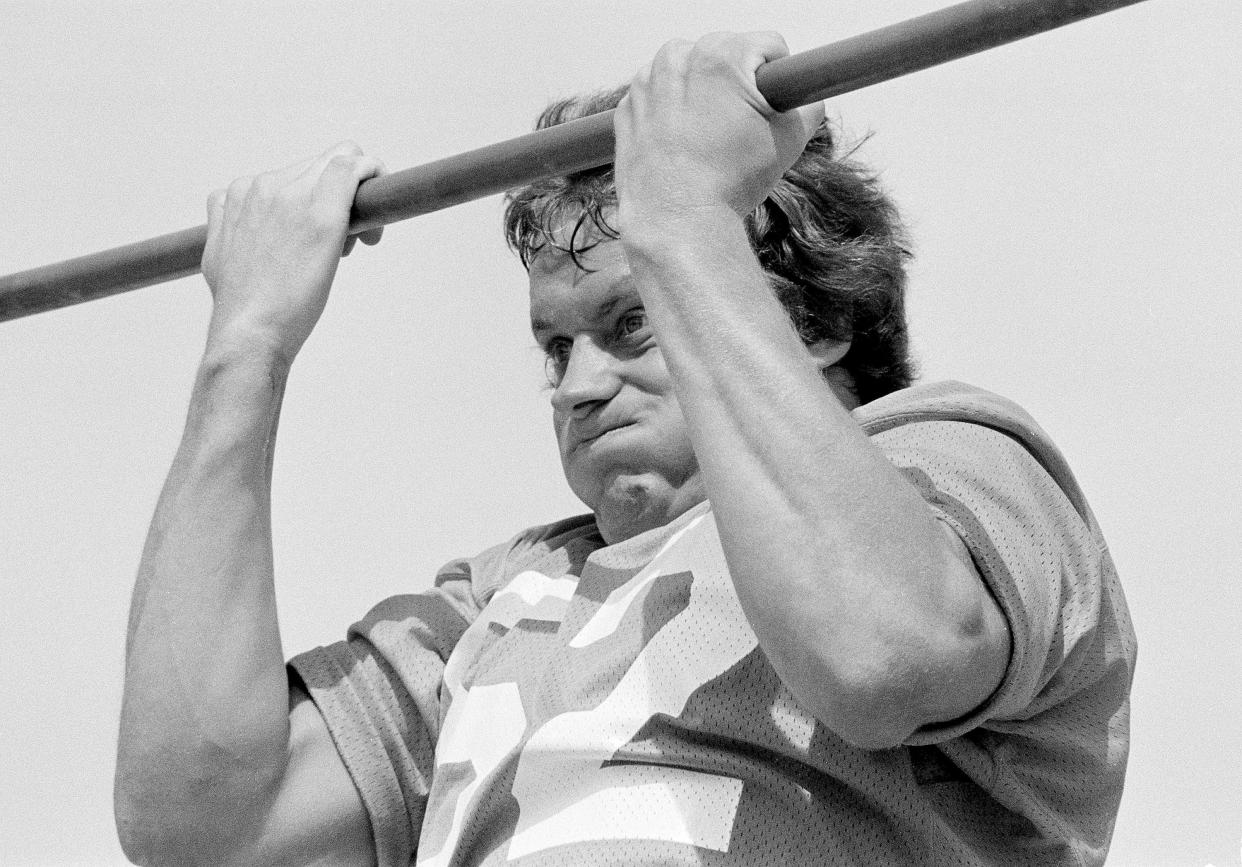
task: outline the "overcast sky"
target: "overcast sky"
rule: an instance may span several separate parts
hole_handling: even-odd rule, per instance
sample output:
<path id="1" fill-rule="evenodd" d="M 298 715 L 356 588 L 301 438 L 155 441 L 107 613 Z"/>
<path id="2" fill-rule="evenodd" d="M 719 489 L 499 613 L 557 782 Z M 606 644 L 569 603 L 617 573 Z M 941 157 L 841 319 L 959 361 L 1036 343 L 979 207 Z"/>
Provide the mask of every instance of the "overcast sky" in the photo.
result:
<path id="1" fill-rule="evenodd" d="M 1027 407 L 1062 446 L 1095 508 L 1123 577 L 1140 642 L 1129 775 L 1110 864 L 1238 865 L 1242 838 L 1242 492 L 1242 422 L 1241 273 L 1242 2 L 1148 3 L 838 99 L 827 108 L 855 136 L 874 133 L 862 150 L 903 207 L 917 244 L 910 313 L 924 380 L 957 378 L 1004 394 Z M 875 2 L 487 2 L 47 3 L 0 1 L 0 274 L 202 223 L 206 193 L 237 176 L 288 163 L 350 137 L 396 170 L 523 133 L 549 97 L 623 81 L 667 39 L 719 29 L 779 29 L 798 52 L 939 7 L 931 0 Z M 442 561 L 476 552 L 526 526 L 582 511 L 561 480 L 538 357 L 526 327 L 524 274 L 500 241 L 497 198 L 390 227 L 383 243 L 344 262 L 329 309 L 294 370 L 281 423 L 274 503 L 281 624 L 286 655 L 340 637 L 348 624 L 385 595 L 425 587 Z M 0 864 L 123 864 L 112 825 L 110 797 L 128 596 L 149 516 L 178 440 L 209 309 L 205 285 L 198 277 L 0 326 L 0 648 L 6 697 L 0 708 Z"/>

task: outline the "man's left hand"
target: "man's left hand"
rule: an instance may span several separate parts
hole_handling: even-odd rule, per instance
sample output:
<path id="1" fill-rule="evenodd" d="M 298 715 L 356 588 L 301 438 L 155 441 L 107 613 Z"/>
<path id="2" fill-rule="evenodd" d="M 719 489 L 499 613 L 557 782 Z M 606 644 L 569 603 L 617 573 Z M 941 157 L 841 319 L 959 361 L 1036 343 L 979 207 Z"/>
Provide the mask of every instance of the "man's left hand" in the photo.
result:
<path id="1" fill-rule="evenodd" d="M 665 45 L 650 64 L 638 72 L 616 113 L 616 173 L 621 226 L 636 220 L 691 217 L 697 210 L 727 208 L 742 216 L 755 208 L 798 157 L 825 114 L 822 103 L 787 112 L 775 112 L 756 87 L 755 72 L 763 64 L 790 53 L 780 34 L 766 32 L 745 34 L 715 33 L 694 42 L 674 41 Z"/>

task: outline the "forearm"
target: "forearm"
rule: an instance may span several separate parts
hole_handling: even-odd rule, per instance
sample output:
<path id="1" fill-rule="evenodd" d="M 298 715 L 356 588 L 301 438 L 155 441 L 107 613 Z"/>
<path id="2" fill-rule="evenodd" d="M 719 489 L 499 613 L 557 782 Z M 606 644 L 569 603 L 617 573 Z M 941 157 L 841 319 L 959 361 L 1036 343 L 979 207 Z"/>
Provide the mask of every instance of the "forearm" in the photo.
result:
<path id="1" fill-rule="evenodd" d="M 741 604 L 774 667 L 803 703 L 833 729 L 858 739 L 901 740 L 921 718 L 923 697 L 941 692 L 960 678 L 976 678 L 973 644 L 981 627 L 983 587 L 919 494 L 872 444 L 828 386 L 750 252 L 740 219 L 724 209 L 650 230 L 636 219 L 627 223 L 627 254 L 686 417 Z"/>
<path id="2" fill-rule="evenodd" d="M 288 740 L 288 693 L 274 598 L 269 482 L 274 437 L 287 366 L 258 356 L 246 357 L 209 348 L 197 377 L 183 440 L 157 505 L 140 566 L 130 616 L 116 786 L 118 826 L 131 841 L 178 837 L 210 847 L 213 833 L 222 839 L 243 834 L 256 804 L 271 793 L 283 770 Z"/>

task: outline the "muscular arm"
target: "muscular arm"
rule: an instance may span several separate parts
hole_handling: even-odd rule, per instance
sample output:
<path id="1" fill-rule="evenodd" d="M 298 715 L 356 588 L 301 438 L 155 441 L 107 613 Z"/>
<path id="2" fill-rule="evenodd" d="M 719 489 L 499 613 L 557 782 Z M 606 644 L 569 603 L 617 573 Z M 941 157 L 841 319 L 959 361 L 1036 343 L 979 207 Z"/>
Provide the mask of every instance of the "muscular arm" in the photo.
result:
<path id="1" fill-rule="evenodd" d="M 640 77 L 618 117 L 618 181 L 622 237 L 630 266 L 683 407 L 741 604 L 776 672 L 805 707 L 844 739 L 866 747 L 895 746 L 921 726 L 962 716 L 982 702 L 999 684 L 1008 656 L 1008 628 L 959 539 L 936 520 L 927 504 L 873 445 L 824 381 L 818 359 L 802 344 L 750 251 L 741 217 L 763 196 L 806 141 L 796 115 L 774 118 L 736 69 L 757 64 L 784 48 L 766 39 L 746 47 L 719 39 L 668 52 Z"/>
<path id="2" fill-rule="evenodd" d="M 367 816 L 314 705 L 288 688 L 276 615 L 270 511 L 270 477 L 279 408 L 292 359 L 317 319 L 342 248 L 345 217 L 328 218 L 332 198 L 347 205 L 359 179 L 376 170 L 347 148 L 320 160 L 241 184 L 214 198 L 205 272 L 213 290 L 214 307 L 207 347 L 197 375 L 183 439 L 156 508 L 140 567 L 130 615 L 115 797 L 118 829 L 127 854 L 138 863 L 264 864 L 303 863 L 366 864 L 373 861 Z"/>

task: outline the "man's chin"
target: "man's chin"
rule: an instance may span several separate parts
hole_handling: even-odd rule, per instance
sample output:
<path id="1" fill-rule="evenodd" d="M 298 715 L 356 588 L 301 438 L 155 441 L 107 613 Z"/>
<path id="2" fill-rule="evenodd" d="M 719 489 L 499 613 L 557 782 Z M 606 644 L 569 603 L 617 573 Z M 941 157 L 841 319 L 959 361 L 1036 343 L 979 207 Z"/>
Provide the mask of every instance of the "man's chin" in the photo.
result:
<path id="1" fill-rule="evenodd" d="M 623 508 L 646 509 L 662 500 L 668 499 L 672 491 L 663 478 L 653 473 L 639 472 L 617 472 L 609 474 L 602 489 L 602 499 Z"/>
<path id="2" fill-rule="evenodd" d="M 575 488 L 575 492 L 594 513 L 601 533 L 609 545 L 668 523 L 703 499 L 701 486 L 696 484 L 673 485 L 664 475 L 653 472 L 636 472 L 632 470 L 612 470 L 585 489 Z"/>
<path id="3" fill-rule="evenodd" d="M 671 487 L 661 475 L 655 472 L 617 466 L 610 461 L 611 466 L 604 466 L 602 461 L 579 458 L 570 462 L 566 469 L 566 476 L 572 490 L 584 503 L 597 512 L 603 509 L 640 509 L 652 501 L 661 499 L 661 490 L 667 491 Z"/>
<path id="4" fill-rule="evenodd" d="M 648 484 L 639 479 L 619 479 L 607 487 L 594 509 L 597 524 L 602 535 L 609 544 L 614 544 L 665 524 L 672 520 L 672 498 L 667 490 L 662 491 L 656 486 Z"/>

